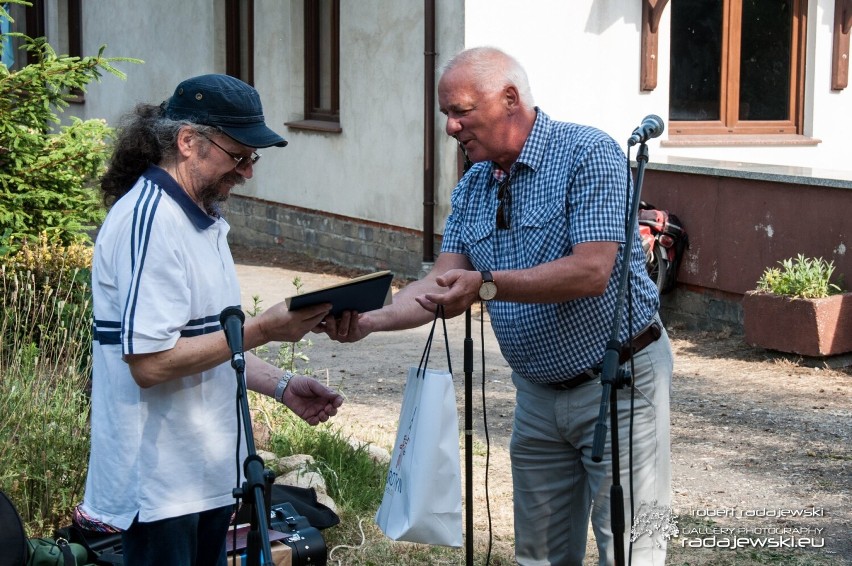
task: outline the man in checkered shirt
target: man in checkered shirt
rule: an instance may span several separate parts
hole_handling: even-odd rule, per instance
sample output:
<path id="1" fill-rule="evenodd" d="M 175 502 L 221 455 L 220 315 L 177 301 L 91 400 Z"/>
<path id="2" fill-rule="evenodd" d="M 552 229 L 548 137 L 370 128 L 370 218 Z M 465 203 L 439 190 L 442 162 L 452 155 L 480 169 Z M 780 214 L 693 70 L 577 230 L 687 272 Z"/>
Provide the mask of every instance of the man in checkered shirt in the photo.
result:
<path id="1" fill-rule="evenodd" d="M 494 48 L 476 48 L 459 53 L 445 68 L 437 89 L 440 106 L 447 119 L 446 132 L 457 140 L 473 164 L 451 194 L 452 211 L 446 222 L 441 253 L 427 277 L 404 287 L 384 309 L 325 321 L 327 333 L 335 339 L 352 343 L 374 332 L 415 327 L 433 320 L 436 305 L 444 305 L 448 317 L 458 315 L 479 299 L 485 301 L 502 353 L 510 365 L 517 392 L 510 452 L 513 473 L 516 556 L 519 565 L 582 565 L 590 515 L 602 565 L 615 562 L 609 495 L 613 475 L 609 437 L 600 463 L 592 462 L 592 446 L 601 397 L 599 370 L 611 332 L 621 272 L 630 179 L 624 153 L 611 137 L 591 127 L 556 121 L 534 106 L 525 72 L 513 58 Z M 630 480 L 632 476 L 633 506 L 666 507 L 670 502 L 669 399 L 673 362 L 670 344 L 657 315 L 659 299 L 656 287 L 647 275 L 641 246 L 636 245 L 629 259 L 630 302 L 624 310 L 619 340 L 633 349 L 623 348 L 618 362 L 632 372 L 635 388 L 632 441 L 629 437 L 631 388 L 618 391 L 621 482 L 625 487 L 625 525 L 631 526 Z M 665 542 L 643 535 L 631 545 L 629 531 L 623 537 L 634 564 L 664 564 Z M 631 441 L 634 459 L 627 457 Z"/>

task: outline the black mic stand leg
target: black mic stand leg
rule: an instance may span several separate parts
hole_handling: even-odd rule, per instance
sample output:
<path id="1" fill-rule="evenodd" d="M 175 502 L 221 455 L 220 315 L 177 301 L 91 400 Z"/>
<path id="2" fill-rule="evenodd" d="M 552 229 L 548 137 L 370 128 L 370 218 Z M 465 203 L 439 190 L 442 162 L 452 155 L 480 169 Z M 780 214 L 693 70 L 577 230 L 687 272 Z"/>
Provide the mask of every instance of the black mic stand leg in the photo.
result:
<path id="1" fill-rule="evenodd" d="M 605 356 L 601 376 L 602 387 L 601 406 L 598 421 L 596 425 L 592 456 L 594 462 L 601 462 L 607 433 L 606 420 L 607 411 L 609 413 L 611 433 L 611 466 L 612 484 L 610 488 L 610 518 L 616 566 L 625 565 L 624 540 L 625 527 L 623 489 L 620 482 L 620 469 L 618 427 L 617 391 L 630 384 L 631 378 L 628 372 L 623 371 L 618 368 L 620 345 L 619 341 L 609 341 Z"/>
<path id="2" fill-rule="evenodd" d="M 600 409 L 595 431 L 592 454 L 592 461 L 602 462 L 607 430 L 606 417 L 609 412 L 611 432 L 612 485 L 610 492 L 610 515 L 616 566 L 625 566 L 624 537 L 625 528 L 623 491 L 620 483 L 617 390 L 629 384 L 632 378 L 627 372 L 620 371 L 618 362 L 622 343 L 618 340 L 630 271 L 629 267 L 636 225 L 645 165 L 648 160 L 648 147 L 643 140 L 637 152 L 638 173 L 625 230 L 625 244 L 623 250 L 618 292 L 611 332 L 604 358 L 601 375 L 602 392 Z"/>
<path id="3" fill-rule="evenodd" d="M 465 313 L 464 365 L 465 383 L 464 401 L 465 407 L 465 493 L 466 533 L 465 542 L 466 554 L 465 562 L 466 566 L 473 566 L 473 545 L 474 541 L 473 520 L 473 461 L 472 398 L 473 354 L 473 346 L 471 328 L 471 308 L 469 307 Z"/>
<path id="4" fill-rule="evenodd" d="M 233 489 L 233 494 L 236 499 L 242 498 L 250 507 L 251 515 L 250 528 L 247 538 L 247 566 L 274 566 L 271 556 L 268 522 L 268 509 L 270 508 L 271 486 L 274 479 L 272 473 L 265 470 L 264 463 L 261 457 L 257 455 L 253 434 L 244 373 L 244 359 L 240 356 L 234 356 L 232 363 L 237 375 L 237 396 L 243 424 L 248 454 L 244 461 L 243 470 L 245 479 L 241 487 Z"/>

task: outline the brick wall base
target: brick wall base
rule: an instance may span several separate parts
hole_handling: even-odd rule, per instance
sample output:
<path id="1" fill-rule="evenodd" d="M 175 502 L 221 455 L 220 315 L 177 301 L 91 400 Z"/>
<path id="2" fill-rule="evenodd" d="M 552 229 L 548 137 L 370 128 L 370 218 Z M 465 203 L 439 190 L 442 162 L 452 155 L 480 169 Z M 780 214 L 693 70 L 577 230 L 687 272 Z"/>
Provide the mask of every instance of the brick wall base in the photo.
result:
<path id="1" fill-rule="evenodd" d="M 265 248 L 283 248 L 287 250 L 340 265 L 369 271 L 386 269 L 392 271 L 395 277 L 413 279 L 421 277 L 428 263 L 424 261 L 422 232 L 309 210 L 285 206 L 277 203 L 233 195 L 228 200 L 224 214 L 231 226 L 229 241 L 235 244 Z M 433 247 L 435 256 L 440 250 L 440 236 L 435 236 Z"/>
<path id="2" fill-rule="evenodd" d="M 743 334 L 743 316 L 741 304 L 741 297 L 737 295 L 684 285 L 680 285 L 672 292 L 662 296 L 661 301 L 660 315 L 666 325 L 676 324 L 687 329 L 718 332 L 723 331 L 729 331 L 738 334 Z"/>

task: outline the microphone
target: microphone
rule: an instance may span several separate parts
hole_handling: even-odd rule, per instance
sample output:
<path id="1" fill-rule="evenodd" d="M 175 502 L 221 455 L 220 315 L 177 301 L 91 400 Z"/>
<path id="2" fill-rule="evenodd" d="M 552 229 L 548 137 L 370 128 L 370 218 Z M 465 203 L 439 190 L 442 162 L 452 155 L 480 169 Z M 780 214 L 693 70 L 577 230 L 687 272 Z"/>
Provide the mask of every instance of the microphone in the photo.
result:
<path id="1" fill-rule="evenodd" d="M 664 132 L 664 125 L 663 121 L 659 116 L 651 114 L 645 117 L 639 127 L 634 130 L 628 141 L 628 146 L 632 146 L 640 143 L 644 143 L 649 139 L 658 137 Z"/>
<path id="2" fill-rule="evenodd" d="M 245 319 L 245 315 L 239 307 L 233 306 L 229 306 L 224 309 L 220 316 L 220 323 L 225 333 L 228 345 L 232 354 L 232 359 L 231 364 L 234 369 L 241 370 L 245 367 L 245 363 L 243 351 L 243 324 Z"/>

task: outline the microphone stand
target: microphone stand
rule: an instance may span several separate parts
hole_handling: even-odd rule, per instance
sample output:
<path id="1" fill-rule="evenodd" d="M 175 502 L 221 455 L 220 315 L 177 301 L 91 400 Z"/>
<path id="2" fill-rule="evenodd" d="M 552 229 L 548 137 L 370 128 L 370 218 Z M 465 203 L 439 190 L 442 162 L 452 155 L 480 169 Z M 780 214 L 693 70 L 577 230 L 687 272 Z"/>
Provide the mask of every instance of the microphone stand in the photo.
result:
<path id="1" fill-rule="evenodd" d="M 237 399 L 240 406 L 248 453 L 243 465 L 244 479 L 243 486 L 233 489 L 234 499 L 243 499 L 250 508 L 250 527 L 247 537 L 247 545 L 246 549 L 248 566 L 274 566 L 271 556 L 268 522 L 268 509 L 270 508 L 271 488 L 274 478 L 273 474 L 265 469 L 263 459 L 257 455 L 253 434 L 245 380 L 245 360 L 242 353 L 234 353 L 231 364 L 235 371 L 237 379 Z"/>
<path id="2" fill-rule="evenodd" d="M 643 139 L 637 153 L 638 172 L 626 228 L 625 243 L 622 255 L 622 269 L 619 280 L 618 293 L 611 333 L 604 356 L 601 374 L 602 393 L 599 416 L 595 428 L 592 456 L 593 462 L 601 462 L 607 433 L 606 416 L 608 411 L 610 416 L 612 467 L 612 485 L 610 491 L 611 530 L 613 535 L 616 566 L 622 566 L 626 563 L 623 543 L 625 528 L 623 491 L 620 480 L 618 429 L 617 390 L 630 384 L 632 377 L 629 372 L 619 368 L 619 357 L 622 343 L 618 340 L 630 271 L 629 266 L 639 205 L 645 165 L 648 160 L 648 148 Z"/>
<path id="3" fill-rule="evenodd" d="M 473 476 L 472 472 L 473 462 L 473 441 L 472 408 L 473 348 L 471 328 L 471 306 L 465 312 L 464 366 L 465 384 L 464 393 L 465 415 L 465 499 L 466 503 L 465 516 L 466 520 L 465 555 L 465 566 L 473 566 Z"/>
<path id="4" fill-rule="evenodd" d="M 465 333 L 463 353 L 463 360 L 465 380 L 464 391 L 464 406 L 465 462 L 465 502 L 465 566 L 472 566 L 474 558 L 473 517 L 473 449 L 472 398 L 473 362 L 472 319 L 472 307 L 468 307 L 465 312 Z M 457 139 L 459 149 L 463 157 L 463 174 L 467 172 L 473 164 L 469 158 L 463 146 Z"/>

